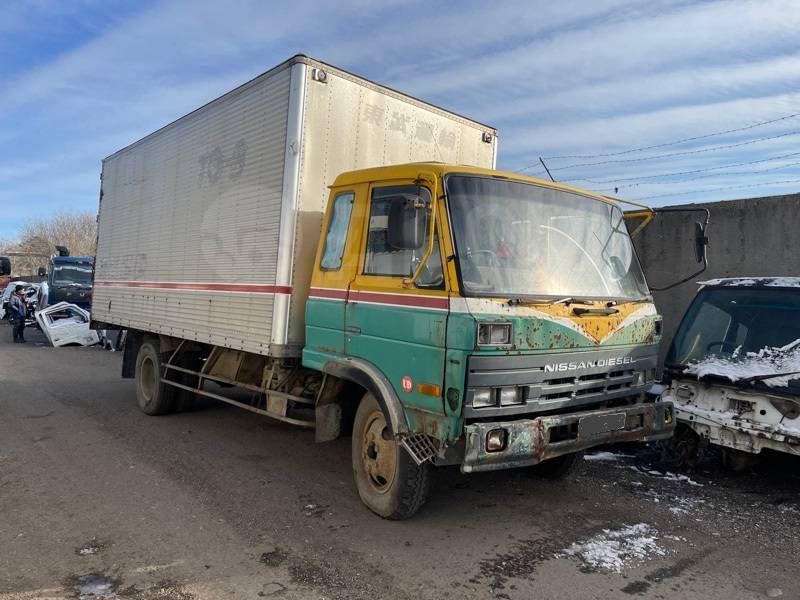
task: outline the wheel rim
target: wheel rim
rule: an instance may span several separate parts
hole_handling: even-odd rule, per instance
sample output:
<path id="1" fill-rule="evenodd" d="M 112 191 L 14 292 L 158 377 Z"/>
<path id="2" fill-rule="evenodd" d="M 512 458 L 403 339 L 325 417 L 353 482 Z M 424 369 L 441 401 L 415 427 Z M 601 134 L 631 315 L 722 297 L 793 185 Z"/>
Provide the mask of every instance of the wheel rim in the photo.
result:
<path id="1" fill-rule="evenodd" d="M 372 488 L 380 493 L 386 493 L 392 486 L 395 476 L 397 457 L 397 447 L 386 425 L 385 419 L 381 411 L 375 411 L 368 417 L 362 439 L 362 445 L 361 460 L 369 482 Z"/>
<path id="2" fill-rule="evenodd" d="M 157 370 L 154 362 L 150 356 L 144 356 L 140 366 L 141 373 L 140 382 L 141 393 L 146 403 L 152 399 L 155 391 Z"/>

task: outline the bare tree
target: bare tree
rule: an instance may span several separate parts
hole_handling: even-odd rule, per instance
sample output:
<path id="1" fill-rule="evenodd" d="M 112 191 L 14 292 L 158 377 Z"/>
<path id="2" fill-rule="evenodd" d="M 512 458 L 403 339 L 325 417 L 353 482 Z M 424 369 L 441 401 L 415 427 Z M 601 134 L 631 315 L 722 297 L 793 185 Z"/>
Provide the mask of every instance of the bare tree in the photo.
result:
<path id="1" fill-rule="evenodd" d="M 56 246 L 64 246 L 69 249 L 71 255 L 80 256 L 94 256 L 96 241 L 96 219 L 94 214 L 89 212 L 77 213 L 68 213 L 64 212 L 45 217 L 33 218 L 27 221 L 19 230 L 16 241 L 0 240 L 0 254 L 7 253 L 12 257 L 12 273 L 16 276 L 29 276 L 35 274 L 38 268 L 45 265 L 49 256 L 56 253 Z"/>

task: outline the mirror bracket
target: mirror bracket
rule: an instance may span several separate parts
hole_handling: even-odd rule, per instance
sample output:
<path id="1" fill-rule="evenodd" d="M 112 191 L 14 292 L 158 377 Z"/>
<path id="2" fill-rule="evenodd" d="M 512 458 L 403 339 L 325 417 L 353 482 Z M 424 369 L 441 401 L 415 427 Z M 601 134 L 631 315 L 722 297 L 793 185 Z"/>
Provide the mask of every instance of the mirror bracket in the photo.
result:
<path id="1" fill-rule="evenodd" d="M 431 200 L 427 207 L 430 212 L 430 217 L 428 225 L 428 235 L 426 249 L 419 263 L 410 278 L 403 278 L 402 286 L 409 289 L 415 287 L 416 282 L 434 251 L 434 236 L 436 220 L 436 200 L 438 196 L 437 189 L 437 178 L 433 173 L 425 172 L 420 172 L 415 180 L 416 185 L 420 185 L 424 182 L 430 185 Z"/>

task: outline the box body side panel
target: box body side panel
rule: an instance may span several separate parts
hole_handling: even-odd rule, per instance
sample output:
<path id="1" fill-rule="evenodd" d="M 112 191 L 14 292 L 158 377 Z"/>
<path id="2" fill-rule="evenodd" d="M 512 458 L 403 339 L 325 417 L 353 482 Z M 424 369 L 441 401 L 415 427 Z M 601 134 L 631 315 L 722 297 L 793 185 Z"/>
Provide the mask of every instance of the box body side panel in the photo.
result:
<path id="1" fill-rule="evenodd" d="M 93 320 L 264 354 L 268 353 L 275 294 L 288 294 L 291 290 L 276 281 L 290 79 L 289 68 L 260 78 L 168 127 L 104 161 L 102 191 L 98 223 L 98 243 L 92 316 Z"/>

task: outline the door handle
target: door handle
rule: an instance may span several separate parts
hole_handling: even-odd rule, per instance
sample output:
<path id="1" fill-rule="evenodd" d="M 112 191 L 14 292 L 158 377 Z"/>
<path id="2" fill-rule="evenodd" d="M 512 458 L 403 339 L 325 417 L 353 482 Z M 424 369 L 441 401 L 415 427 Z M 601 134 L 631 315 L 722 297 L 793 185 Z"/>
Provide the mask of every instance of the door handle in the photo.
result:
<path id="1" fill-rule="evenodd" d="M 344 330 L 348 333 L 357 334 L 361 334 L 361 328 L 356 326 L 346 326 Z"/>

